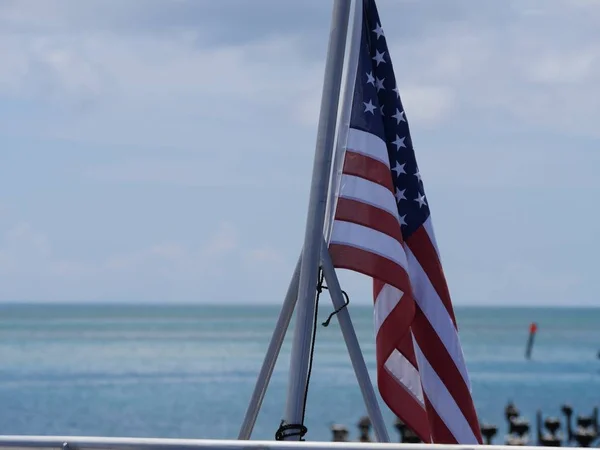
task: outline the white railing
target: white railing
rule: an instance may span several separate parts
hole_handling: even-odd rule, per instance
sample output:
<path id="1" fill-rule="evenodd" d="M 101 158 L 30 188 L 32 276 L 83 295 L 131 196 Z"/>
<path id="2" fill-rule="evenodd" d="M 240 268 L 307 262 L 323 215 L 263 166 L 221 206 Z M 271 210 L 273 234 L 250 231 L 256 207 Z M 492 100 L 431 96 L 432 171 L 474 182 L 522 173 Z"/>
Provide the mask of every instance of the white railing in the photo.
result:
<path id="1" fill-rule="evenodd" d="M 310 442 L 276 441 L 226 440 L 138 438 L 118 438 L 96 437 L 66 436 L 0 436 L 0 450 L 144 450 L 259 450 L 302 450 L 332 450 L 336 449 L 357 450 L 472 450 L 476 448 L 491 450 L 514 450 L 514 446 L 497 445 L 489 446 L 422 444 L 397 444 L 349 442 Z M 540 450 L 545 447 L 521 446 L 525 450 Z"/>

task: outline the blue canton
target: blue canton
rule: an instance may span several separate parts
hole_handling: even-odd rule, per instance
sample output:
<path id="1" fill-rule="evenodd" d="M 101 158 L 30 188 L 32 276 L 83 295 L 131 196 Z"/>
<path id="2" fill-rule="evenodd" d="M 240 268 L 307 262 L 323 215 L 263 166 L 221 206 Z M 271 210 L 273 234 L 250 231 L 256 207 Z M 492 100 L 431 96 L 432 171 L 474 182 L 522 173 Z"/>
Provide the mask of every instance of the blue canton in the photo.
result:
<path id="1" fill-rule="evenodd" d="M 390 163 L 395 194 L 401 225 L 402 236 L 406 240 L 429 218 L 430 212 L 421 177 L 418 168 L 408 124 L 401 101 L 390 57 L 374 0 L 363 0 L 363 20 L 361 44 L 351 115 L 350 127 L 374 134 L 386 142 Z"/>

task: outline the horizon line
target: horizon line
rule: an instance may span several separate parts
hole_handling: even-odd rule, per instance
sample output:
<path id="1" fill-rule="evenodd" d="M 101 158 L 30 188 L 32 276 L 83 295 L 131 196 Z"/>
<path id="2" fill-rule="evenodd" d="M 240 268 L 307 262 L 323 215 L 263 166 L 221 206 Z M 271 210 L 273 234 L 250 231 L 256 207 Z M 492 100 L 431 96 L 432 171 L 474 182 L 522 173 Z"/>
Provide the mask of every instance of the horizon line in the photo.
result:
<path id="1" fill-rule="evenodd" d="M 171 302 L 149 301 L 0 301 L 0 307 L 9 306 L 75 306 L 125 306 L 148 307 L 222 307 L 226 308 L 245 307 L 281 307 L 282 303 L 273 303 L 263 302 L 259 303 L 211 302 Z M 580 304 L 557 305 L 555 304 L 521 304 L 516 305 L 504 304 L 454 304 L 454 308 L 504 309 L 600 309 L 600 305 Z M 355 303 L 350 305 L 353 307 L 368 308 L 373 306 L 367 303 Z"/>

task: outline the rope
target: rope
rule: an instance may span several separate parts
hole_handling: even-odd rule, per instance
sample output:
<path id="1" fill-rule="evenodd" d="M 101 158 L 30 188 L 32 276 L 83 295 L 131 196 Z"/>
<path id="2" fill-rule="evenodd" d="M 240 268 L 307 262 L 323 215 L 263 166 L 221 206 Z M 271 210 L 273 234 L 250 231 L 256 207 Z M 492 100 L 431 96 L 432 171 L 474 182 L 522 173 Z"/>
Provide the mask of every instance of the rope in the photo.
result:
<path id="1" fill-rule="evenodd" d="M 345 304 L 333 311 L 328 317 L 322 324 L 323 327 L 328 327 L 332 318 L 342 310 L 348 306 L 350 301 L 349 298 L 348 294 L 344 291 L 342 289 L 342 293 L 345 299 Z M 323 273 L 321 270 L 321 274 L 319 282 L 318 289 L 328 289 L 328 287 L 324 285 L 323 284 Z"/>
<path id="2" fill-rule="evenodd" d="M 287 437 L 296 436 L 300 437 L 299 441 L 304 441 L 304 437 L 308 430 L 304 424 L 308 394 L 309 385 L 312 372 L 316 338 L 318 311 L 320 295 L 324 289 L 329 289 L 324 284 L 324 275 L 321 267 L 319 269 L 318 283 L 316 288 L 317 292 L 312 336 L 309 357 L 309 362 L 306 385 L 303 399 L 302 418 L 300 424 L 286 424 L 284 420 L 281 421 L 280 425 L 275 434 L 275 439 L 279 441 L 283 440 Z M 349 304 L 349 298 L 346 292 L 341 291 L 345 298 L 345 304 L 333 311 L 322 324 L 323 327 L 327 327 L 333 317 Z"/>

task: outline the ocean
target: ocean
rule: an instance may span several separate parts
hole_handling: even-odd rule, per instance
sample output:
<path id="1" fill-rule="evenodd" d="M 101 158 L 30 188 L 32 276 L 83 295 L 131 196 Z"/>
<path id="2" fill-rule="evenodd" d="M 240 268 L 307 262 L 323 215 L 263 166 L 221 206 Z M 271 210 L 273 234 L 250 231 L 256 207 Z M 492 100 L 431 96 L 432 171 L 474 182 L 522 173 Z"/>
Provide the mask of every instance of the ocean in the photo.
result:
<path id="1" fill-rule="evenodd" d="M 236 438 L 279 311 L 279 306 L 235 306 L 1 305 L 0 310 L 0 434 L 22 434 L 202 438 Z M 460 308 L 456 308 L 462 344 L 473 387 L 473 393 L 480 421 L 498 425 L 501 431 L 493 443 L 503 443 L 506 427 L 502 411 L 511 399 L 534 426 L 536 410 L 559 417 L 562 403 L 572 404 L 576 414 L 591 414 L 593 406 L 600 406 L 600 309 Z M 351 439 L 356 439 L 356 424 L 366 411 L 336 319 L 327 328 L 319 326 L 306 414 L 307 440 L 331 440 L 330 426 L 335 422 L 349 426 Z M 289 331 L 253 434 L 253 439 L 273 439 L 285 406 L 291 335 Z M 371 307 L 350 305 L 350 311 L 373 381 L 375 377 L 374 337 Z M 530 322 L 535 321 L 539 326 L 531 361 L 523 357 Z M 397 439 L 392 416 L 381 403 L 392 439 Z M 331 303 L 323 300 L 319 314 L 324 319 L 331 310 Z"/>

